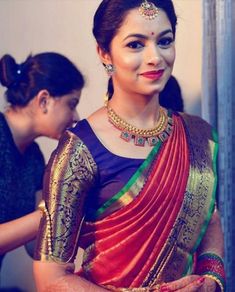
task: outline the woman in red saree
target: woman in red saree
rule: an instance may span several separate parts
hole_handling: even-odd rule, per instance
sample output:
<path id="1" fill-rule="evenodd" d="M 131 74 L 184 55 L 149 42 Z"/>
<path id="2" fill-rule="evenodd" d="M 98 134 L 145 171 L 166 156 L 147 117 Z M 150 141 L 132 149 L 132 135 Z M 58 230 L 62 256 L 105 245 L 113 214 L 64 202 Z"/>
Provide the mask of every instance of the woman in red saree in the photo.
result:
<path id="1" fill-rule="evenodd" d="M 189 291 L 224 291 L 223 246 L 223 239 L 218 212 L 215 206 L 217 141 L 216 134 L 208 124 L 200 118 L 168 110 L 159 106 L 159 96 L 171 74 L 175 57 L 174 41 L 175 37 L 176 18 L 172 1 L 168 0 L 141 1 L 135 0 L 103 0 L 95 14 L 93 32 L 97 42 L 98 53 L 110 77 L 108 95 L 109 99 L 103 107 L 65 133 L 50 160 L 44 182 L 44 203 L 41 207 L 43 214 L 40 226 L 35 257 L 35 277 L 38 291 Z M 81 270 L 75 274 L 73 263 L 79 246 L 85 250 Z"/>

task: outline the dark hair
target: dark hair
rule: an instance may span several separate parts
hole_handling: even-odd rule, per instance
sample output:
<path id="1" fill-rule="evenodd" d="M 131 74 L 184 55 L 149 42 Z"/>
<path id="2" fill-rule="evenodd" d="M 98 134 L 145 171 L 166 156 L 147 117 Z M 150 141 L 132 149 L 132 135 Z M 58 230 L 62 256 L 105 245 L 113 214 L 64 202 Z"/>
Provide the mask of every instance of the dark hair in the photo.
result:
<path id="1" fill-rule="evenodd" d="M 23 63 L 17 64 L 14 58 L 9 55 L 4 55 L 0 60 L 0 81 L 3 86 L 7 87 L 5 94 L 7 101 L 12 105 L 23 106 L 27 105 L 29 101 L 35 97 L 39 91 L 45 89 L 54 97 L 60 97 L 70 93 L 75 90 L 80 90 L 84 85 L 84 79 L 82 75 L 75 65 L 67 58 L 60 54 L 52 52 L 45 52 L 33 56 L 29 55 Z"/>
<path id="2" fill-rule="evenodd" d="M 159 95 L 159 99 L 160 105 L 161 105 L 166 108 L 172 109 L 174 111 L 183 112 L 184 110 L 184 103 L 182 95 L 180 86 L 177 80 L 174 76 L 171 75 L 163 90 L 164 91 L 161 91 Z"/>
<path id="3" fill-rule="evenodd" d="M 129 10 L 139 7 L 144 0 L 103 0 L 96 11 L 94 18 L 93 25 L 93 34 L 100 48 L 109 53 L 111 41 L 116 34 L 118 30 L 121 26 Z M 170 22 L 172 27 L 173 35 L 175 36 L 177 20 L 172 0 L 151 0 L 150 2 L 154 3 L 157 7 L 163 10 L 166 14 Z M 112 81 L 110 77 L 108 88 L 108 95 L 110 99 L 114 91 L 113 90 Z"/>

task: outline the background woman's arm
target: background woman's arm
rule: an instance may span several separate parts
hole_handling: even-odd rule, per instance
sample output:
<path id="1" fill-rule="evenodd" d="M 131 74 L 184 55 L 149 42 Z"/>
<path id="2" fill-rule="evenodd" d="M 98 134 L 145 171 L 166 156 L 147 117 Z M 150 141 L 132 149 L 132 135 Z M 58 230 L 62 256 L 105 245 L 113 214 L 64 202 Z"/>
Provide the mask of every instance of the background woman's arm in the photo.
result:
<path id="1" fill-rule="evenodd" d="M 41 216 L 41 212 L 37 210 L 29 214 L 14 220 L 1 224 L 0 225 L 0 254 L 3 254 L 16 248 L 28 242 L 36 237 L 37 232 Z"/>
<path id="2" fill-rule="evenodd" d="M 76 292 L 76 291 L 83 292 L 104 292 L 108 290 L 98 286 L 78 276 L 73 274 L 74 268 L 74 264 L 61 264 L 50 262 L 34 261 L 34 276 L 38 292 L 55 292 L 53 291 L 61 292 L 65 291 Z"/>

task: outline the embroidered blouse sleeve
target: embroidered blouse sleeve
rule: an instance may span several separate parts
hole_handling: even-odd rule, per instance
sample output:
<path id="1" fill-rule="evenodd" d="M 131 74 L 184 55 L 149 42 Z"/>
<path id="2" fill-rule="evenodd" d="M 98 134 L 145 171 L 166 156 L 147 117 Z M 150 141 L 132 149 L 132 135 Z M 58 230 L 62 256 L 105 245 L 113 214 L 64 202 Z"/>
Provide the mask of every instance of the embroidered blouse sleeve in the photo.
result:
<path id="1" fill-rule="evenodd" d="M 97 167 L 89 151 L 83 142 L 73 133 L 67 131 L 61 139 L 57 148 L 52 155 L 48 164 L 44 178 L 43 199 L 44 197 L 43 215 L 40 224 L 35 253 L 35 260 L 63 262 L 73 262 L 77 252 L 79 235 L 84 216 L 84 204 L 87 192 L 95 182 L 97 173 Z"/>

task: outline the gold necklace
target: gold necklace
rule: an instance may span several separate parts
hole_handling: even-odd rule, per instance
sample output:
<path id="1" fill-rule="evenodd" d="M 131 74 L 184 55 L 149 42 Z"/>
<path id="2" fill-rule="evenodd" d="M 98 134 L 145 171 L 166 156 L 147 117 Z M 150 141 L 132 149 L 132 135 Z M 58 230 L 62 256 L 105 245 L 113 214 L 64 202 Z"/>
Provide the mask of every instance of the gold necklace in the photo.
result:
<path id="1" fill-rule="evenodd" d="M 150 146 L 154 146 L 160 141 L 164 142 L 169 136 L 172 131 L 173 127 L 173 120 L 170 113 L 168 115 L 162 107 L 160 107 L 159 114 L 159 118 L 157 123 L 155 127 L 150 129 L 140 129 L 130 124 L 124 120 L 107 104 L 107 108 L 108 118 L 109 122 L 114 125 L 117 129 L 121 131 L 120 139 L 121 138 L 129 143 L 133 138 L 135 146 L 145 146 L 145 141 L 147 141 Z"/>

